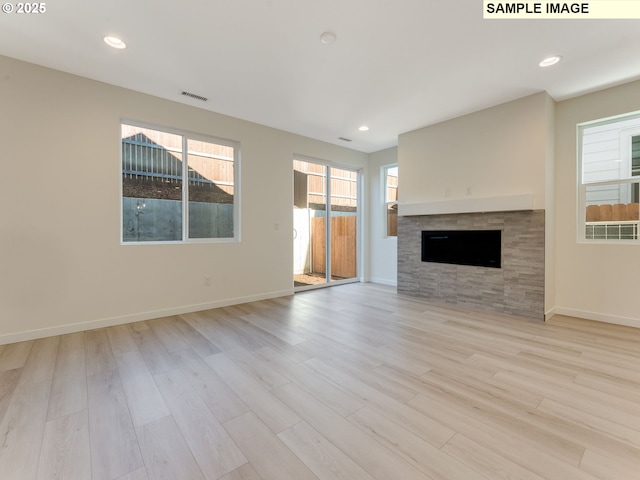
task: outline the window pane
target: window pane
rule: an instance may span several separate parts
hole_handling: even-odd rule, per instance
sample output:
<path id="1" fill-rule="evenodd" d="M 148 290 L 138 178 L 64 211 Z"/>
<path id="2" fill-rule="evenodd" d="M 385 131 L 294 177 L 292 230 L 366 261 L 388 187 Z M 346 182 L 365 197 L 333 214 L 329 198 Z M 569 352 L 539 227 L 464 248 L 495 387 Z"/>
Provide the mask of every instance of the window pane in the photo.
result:
<path id="1" fill-rule="evenodd" d="M 391 204 L 387 206 L 387 236 L 397 236 L 397 221 L 398 217 L 397 212 L 397 204 Z"/>
<path id="2" fill-rule="evenodd" d="M 638 239 L 638 226 L 640 222 L 640 209 L 637 200 L 634 201 L 634 195 L 637 199 L 638 184 L 620 184 L 601 186 L 586 186 L 585 239 Z"/>
<path id="3" fill-rule="evenodd" d="M 586 205 L 612 205 L 624 203 L 631 203 L 631 198 L 632 184 L 618 183 L 602 185 L 590 185 L 586 186 Z"/>
<path id="4" fill-rule="evenodd" d="M 613 121 L 605 121 L 599 124 L 589 125 L 582 128 L 582 175 L 583 183 L 590 183 L 608 181 L 629 178 L 634 175 L 639 175 L 637 161 L 630 157 L 631 150 L 629 145 L 631 138 L 638 138 L 629 136 L 636 134 L 640 128 L 640 116 L 635 115 L 626 119 Z M 636 150 L 640 145 L 635 145 Z"/>
<path id="5" fill-rule="evenodd" d="M 189 139 L 187 143 L 188 155 L 188 176 L 189 238 L 233 238 L 234 234 L 234 151 L 233 147 Z"/>
<path id="6" fill-rule="evenodd" d="M 182 239 L 182 136 L 123 124 L 121 129 L 122 137 L 122 172 L 123 242 L 152 241 L 178 241 Z"/>
<path id="7" fill-rule="evenodd" d="M 386 202 L 398 202 L 398 167 L 386 168 Z"/>
<path id="8" fill-rule="evenodd" d="M 385 167 L 384 189 L 386 216 L 386 236 L 393 237 L 397 236 L 397 224 L 398 180 L 398 167 Z"/>

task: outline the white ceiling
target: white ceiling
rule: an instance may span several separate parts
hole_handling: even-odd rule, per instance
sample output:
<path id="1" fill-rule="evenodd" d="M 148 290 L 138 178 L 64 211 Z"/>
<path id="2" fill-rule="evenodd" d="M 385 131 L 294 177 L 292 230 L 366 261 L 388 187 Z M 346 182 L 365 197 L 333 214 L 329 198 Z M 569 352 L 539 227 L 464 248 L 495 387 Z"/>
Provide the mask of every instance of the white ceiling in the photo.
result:
<path id="1" fill-rule="evenodd" d="M 559 100 L 640 78 L 640 20 L 482 20 L 482 0 L 144 0 L 53 0 L 46 3 L 46 13 L 26 15 L 0 13 L 0 54 L 53 68 L 363 151 L 372 152 L 396 145 L 398 134 L 544 90 Z M 108 34 L 120 36 L 129 46 L 120 52 L 105 45 L 101 39 Z M 562 63 L 542 70 L 537 62 L 551 54 L 563 55 Z M 332 45 L 321 44 L 320 35 L 327 30 L 335 32 L 338 40 Z M 209 98 L 206 103 L 180 96 L 183 89 Z M 371 127 L 368 132 L 357 131 L 362 123 Z M 351 143 L 342 142 L 338 137 L 351 138 Z"/>

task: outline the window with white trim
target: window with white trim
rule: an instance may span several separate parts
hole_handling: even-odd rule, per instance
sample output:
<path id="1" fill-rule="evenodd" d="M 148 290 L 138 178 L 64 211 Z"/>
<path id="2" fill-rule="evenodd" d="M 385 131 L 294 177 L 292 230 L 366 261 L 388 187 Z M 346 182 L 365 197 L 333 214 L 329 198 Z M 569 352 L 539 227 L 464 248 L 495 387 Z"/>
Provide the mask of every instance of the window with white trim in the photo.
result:
<path id="1" fill-rule="evenodd" d="M 239 150 L 236 143 L 182 132 L 172 132 L 123 122 L 121 126 L 122 243 L 232 240 L 237 239 L 237 183 Z"/>
<path id="2" fill-rule="evenodd" d="M 639 208 L 640 164 L 640 112 L 629 114 L 578 125 L 579 167 L 578 240 L 601 242 L 624 241 L 638 241 L 640 218 Z"/>
<path id="3" fill-rule="evenodd" d="M 398 165 L 391 165 L 389 166 L 383 167 L 384 199 L 385 218 L 386 232 L 386 236 L 391 237 L 397 237 L 398 202 Z"/>

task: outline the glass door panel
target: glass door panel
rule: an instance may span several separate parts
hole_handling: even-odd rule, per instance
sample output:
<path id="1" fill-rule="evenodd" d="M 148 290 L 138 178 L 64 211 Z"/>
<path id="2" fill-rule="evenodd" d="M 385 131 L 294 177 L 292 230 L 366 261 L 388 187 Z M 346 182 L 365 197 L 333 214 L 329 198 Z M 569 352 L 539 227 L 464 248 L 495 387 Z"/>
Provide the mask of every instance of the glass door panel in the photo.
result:
<path id="1" fill-rule="evenodd" d="M 327 167 L 323 165 L 294 159 L 294 287 L 302 287 L 327 283 L 327 251 L 326 247 L 327 229 Z"/>
<path id="2" fill-rule="evenodd" d="M 357 247 L 358 191 L 358 174 L 354 171 L 335 168 L 330 168 L 330 259 L 331 280 L 336 281 L 357 278 Z"/>

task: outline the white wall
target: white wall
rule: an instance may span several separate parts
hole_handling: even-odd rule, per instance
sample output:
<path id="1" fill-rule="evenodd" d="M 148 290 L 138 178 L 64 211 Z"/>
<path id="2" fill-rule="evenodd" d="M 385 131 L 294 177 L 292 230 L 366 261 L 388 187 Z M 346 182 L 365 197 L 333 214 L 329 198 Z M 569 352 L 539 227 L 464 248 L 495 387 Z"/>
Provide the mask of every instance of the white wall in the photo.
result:
<path id="1" fill-rule="evenodd" d="M 292 158 L 295 153 L 357 167 L 366 166 L 366 154 L 191 107 L 10 59 L 0 56 L 0 143 L 3 147 L 0 230 L 0 343 L 153 317 L 191 310 L 292 293 Z M 120 245 L 120 122 L 123 118 L 239 141 L 241 148 L 241 243 L 174 245 Z M 204 286 L 204 275 L 211 276 L 211 286 Z"/>
<path id="2" fill-rule="evenodd" d="M 370 257 L 368 274 L 364 279 L 371 282 L 397 286 L 397 237 L 386 237 L 385 199 L 383 195 L 384 181 L 382 167 L 397 163 L 397 147 L 373 153 L 369 155 L 369 172 L 367 186 L 369 194 L 367 203 L 369 207 L 368 216 Z M 399 184 L 399 191 L 401 196 L 402 186 Z M 400 178 L 403 173 L 399 173 Z"/>
<path id="3" fill-rule="evenodd" d="M 577 171 L 576 124 L 640 110 L 640 81 L 627 84 L 561 102 L 556 105 L 556 204 L 556 240 L 557 258 L 555 274 L 556 282 L 556 312 L 586 318 L 630 325 L 640 326 L 640 311 L 636 302 L 640 283 L 640 247 L 634 245 L 578 244 L 577 240 Z"/>
<path id="4" fill-rule="evenodd" d="M 402 186 L 400 204 L 410 204 L 460 198 L 477 198 L 526 194 L 534 195 L 534 209 L 545 209 L 548 148 L 550 99 L 545 92 L 537 94 L 407 133 L 400 135 L 398 156 Z"/>
<path id="5" fill-rule="evenodd" d="M 556 249 L 556 212 L 555 208 L 556 198 L 555 141 L 555 102 L 550 96 L 546 95 L 546 150 L 547 153 L 545 167 L 545 274 L 545 318 L 551 316 L 556 305 L 556 300 L 557 280 L 555 275 L 557 254 Z"/>

